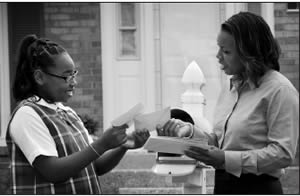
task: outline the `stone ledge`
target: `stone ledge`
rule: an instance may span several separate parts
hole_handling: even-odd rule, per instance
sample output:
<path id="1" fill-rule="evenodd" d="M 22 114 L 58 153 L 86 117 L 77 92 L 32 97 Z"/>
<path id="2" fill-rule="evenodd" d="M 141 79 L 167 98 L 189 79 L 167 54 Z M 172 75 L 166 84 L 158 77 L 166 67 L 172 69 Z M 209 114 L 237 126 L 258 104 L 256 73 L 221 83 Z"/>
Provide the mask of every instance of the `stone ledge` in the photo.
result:
<path id="1" fill-rule="evenodd" d="M 116 167 L 115 169 L 117 170 L 120 169 L 151 169 L 155 163 L 156 155 L 155 153 L 149 153 L 142 151 L 140 152 L 127 152 L 126 154 L 120 162 Z"/>
<path id="2" fill-rule="evenodd" d="M 164 177 L 158 176 L 154 174 L 150 171 L 144 171 L 141 170 L 137 171 L 113 171 L 99 177 L 99 178 L 101 185 L 103 194 L 119 194 L 119 189 L 120 187 L 129 188 L 150 187 L 163 188 L 171 188 L 181 187 L 184 185 L 181 183 L 173 184 L 171 185 L 166 182 Z"/>
<path id="3" fill-rule="evenodd" d="M 283 175 L 280 179 L 281 182 L 283 187 L 284 194 L 299 194 L 299 167 L 289 167 L 284 171 L 286 171 L 285 175 Z"/>
<path id="4" fill-rule="evenodd" d="M 148 187 L 140 187 L 138 188 L 119 188 L 119 194 L 139 194 L 137 195 L 146 194 L 183 194 L 183 188 L 174 188 L 176 187 L 170 188 L 166 188 Z"/>

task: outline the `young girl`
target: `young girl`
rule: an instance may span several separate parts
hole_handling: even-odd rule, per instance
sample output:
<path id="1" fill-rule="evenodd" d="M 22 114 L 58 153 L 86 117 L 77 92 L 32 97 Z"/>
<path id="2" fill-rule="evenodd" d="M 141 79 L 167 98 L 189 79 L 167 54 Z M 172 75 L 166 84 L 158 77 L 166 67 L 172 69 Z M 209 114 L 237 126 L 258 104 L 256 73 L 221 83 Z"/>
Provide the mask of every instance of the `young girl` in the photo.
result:
<path id="1" fill-rule="evenodd" d="M 132 142 L 125 143 L 129 138 L 125 133 L 127 125 L 119 127 L 109 127 L 98 140 L 93 142 L 78 115 L 69 107 L 62 104 L 72 97 L 76 84 L 76 76 L 78 72 L 75 68 L 73 61 L 65 49 L 56 43 L 46 39 L 41 39 L 33 35 L 28 35 L 22 41 L 20 46 L 15 80 L 13 87 L 14 98 L 19 102 L 13 113 L 8 126 L 7 137 L 7 143 L 11 158 L 11 188 L 13 194 L 101 194 L 100 184 L 97 176 L 108 172 L 117 165 L 127 150 L 142 147 L 149 136 L 148 130 L 136 130 L 130 137 Z"/>

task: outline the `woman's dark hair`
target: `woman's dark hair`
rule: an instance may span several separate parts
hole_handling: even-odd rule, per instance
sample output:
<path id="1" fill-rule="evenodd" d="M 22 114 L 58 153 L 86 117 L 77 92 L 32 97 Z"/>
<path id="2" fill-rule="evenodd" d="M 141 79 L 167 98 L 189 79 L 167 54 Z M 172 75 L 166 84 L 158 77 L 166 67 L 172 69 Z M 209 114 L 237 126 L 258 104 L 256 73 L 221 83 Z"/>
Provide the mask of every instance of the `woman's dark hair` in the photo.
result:
<path id="1" fill-rule="evenodd" d="M 13 87 L 13 94 L 16 101 L 20 101 L 36 94 L 37 92 L 36 83 L 33 76 L 35 70 L 40 69 L 45 70 L 50 66 L 55 66 L 54 62 L 53 57 L 66 51 L 64 48 L 56 43 L 44 38 L 39 38 L 35 35 L 26 35 L 21 41 L 19 46 L 18 51 L 17 67 Z"/>
<path id="2" fill-rule="evenodd" d="M 236 14 L 231 17 L 221 25 L 221 29 L 231 34 L 234 38 L 237 50 L 242 62 L 245 67 L 245 73 L 248 78 L 258 87 L 258 80 L 268 69 L 272 69 L 277 71 L 281 70 L 278 61 L 280 53 L 280 48 L 277 42 L 273 36 L 270 29 L 268 25 L 262 17 L 249 12 L 241 12 Z M 238 76 L 244 79 L 242 75 Z"/>

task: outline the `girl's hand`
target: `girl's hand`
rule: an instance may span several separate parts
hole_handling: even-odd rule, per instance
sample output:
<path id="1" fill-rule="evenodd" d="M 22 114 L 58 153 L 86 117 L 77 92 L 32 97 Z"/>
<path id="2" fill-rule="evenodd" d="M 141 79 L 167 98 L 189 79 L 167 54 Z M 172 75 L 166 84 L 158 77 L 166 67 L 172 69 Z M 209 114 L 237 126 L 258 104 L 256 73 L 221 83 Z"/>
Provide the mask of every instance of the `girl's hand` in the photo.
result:
<path id="1" fill-rule="evenodd" d="M 119 127 L 111 127 L 106 130 L 100 138 L 100 139 L 96 141 L 98 147 L 99 145 L 101 146 L 106 150 L 112 149 L 117 147 L 121 145 L 127 141 L 126 128 L 128 128 L 128 125 L 125 124 Z"/>
<path id="2" fill-rule="evenodd" d="M 178 119 L 169 119 L 166 124 L 162 127 L 159 125 L 156 127 L 157 133 L 159 136 L 163 136 L 180 137 L 187 137 L 191 135 L 192 133 L 191 127 L 189 124 Z"/>
<path id="3" fill-rule="evenodd" d="M 146 129 L 142 129 L 144 130 L 136 130 L 131 134 L 127 136 L 127 142 L 122 145 L 124 148 L 129 149 L 134 149 L 142 147 L 150 136 L 150 134 L 148 130 Z"/>
<path id="4" fill-rule="evenodd" d="M 185 155 L 186 155 L 197 160 L 202 162 L 208 165 L 210 165 L 214 167 L 219 169 L 224 168 L 225 158 L 225 152 L 214 146 L 210 146 L 208 149 L 192 146 L 188 149 L 189 150 L 184 151 Z"/>

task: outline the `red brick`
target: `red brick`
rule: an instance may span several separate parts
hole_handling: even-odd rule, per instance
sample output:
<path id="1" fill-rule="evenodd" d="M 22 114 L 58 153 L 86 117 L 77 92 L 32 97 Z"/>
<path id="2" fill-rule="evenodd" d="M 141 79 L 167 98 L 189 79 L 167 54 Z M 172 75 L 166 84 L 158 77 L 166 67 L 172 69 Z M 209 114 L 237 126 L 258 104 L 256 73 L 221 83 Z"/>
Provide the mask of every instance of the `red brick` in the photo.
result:
<path id="1" fill-rule="evenodd" d="M 60 12 L 65 13 L 70 13 L 74 12 L 74 10 L 72 6 L 67 6 L 69 7 L 62 7 L 60 8 Z"/>
<path id="2" fill-rule="evenodd" d="M 69 29 L 67 28 L 57 28 L 53 27 L 55 28 L 50 28 L 51 33 L 56 34 L 60 34 L 58 35 L 63 34 L 69 33 Z"/>
<path id="3" fill-rule="evenodd" d="M 77 21 L 63 21 L 59 22 L 60 25 L 66 27 L 75 27 L 79 26 L 79 22 Z"/>
<path id="4" fill-rule="evenodd" d="M 298 30 L 299 32 L 299 24 L 286 24 L 285 26 L 284 24 L 284 29 L 287 30 L 293 30 L 297 31 Z"/>
<path id="5" fill-rule="evenodd" d="M 52 20 L 69 20 L 70 18 L 70 16 L 66 14 L 51 14 L 49 18 Z"/>
<path id="6" fill-rule="evenodd" d="M 67 35 L 63 35 L 59 37 L 63 40 L 70 40 L 70 41 L 74 40 L 78 40 L 79 36 L 80 35 L 74 34 L 65 34 Z"/>
<path id="7" fill-rule="evenodd" d="M 295 44 L 283 44 L 285 45 L 281 45 L 281 49 L 285 51 L 299 51 L 299 45 Z"/>
<path id="8" fill-rule="evenodd" d="M 291 17 L 285 16 L 283 17 L 275 17 L 275 23 L 281 24 L 294 23 L 299 22 L 299 19 L 295 17 Z"/>
<path id="9" fill-rule="evenodd" d="M 91 30 L 88 28 L 76 27 L 78 28 L 73 28 L 71 29 L 71 33 L 75 33 L 84 34 L 86 36 L 89 34 L 91 34 Z"/>
<path id="10" fill-rule="evenodd" d="M 45 13 L 57 13 L 58 12 L 58 8 L 54 7 L 46 7 L 45 9 Z"/>
<path id="11" fill-rule="evenodd" d="M 287 8 L 287 4 L 285 3 L 274 3 L 274 9 L 276 10 L 281 9 L 286 10 Z"/>

